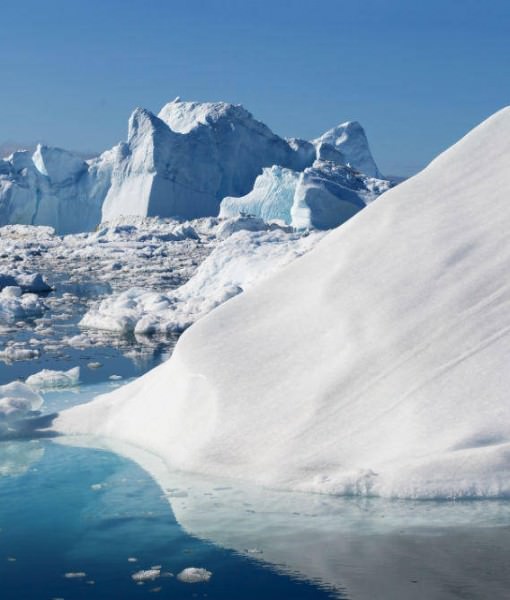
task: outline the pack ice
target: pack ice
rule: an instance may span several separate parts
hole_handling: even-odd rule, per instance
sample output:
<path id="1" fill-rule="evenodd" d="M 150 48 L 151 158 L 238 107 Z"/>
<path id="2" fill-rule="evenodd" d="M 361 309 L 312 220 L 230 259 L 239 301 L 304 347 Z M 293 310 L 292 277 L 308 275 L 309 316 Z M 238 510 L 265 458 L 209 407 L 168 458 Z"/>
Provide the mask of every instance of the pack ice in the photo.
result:
<path id="1" fill-rule="evenodd" d="M 130 117 L 127 140 L 93 159 L 86 161 L 66 150 L 39 145 L 34 153 L 19 151 L 0 161 L 0 224 L 24 224 L 53 226 L 58 234 L 92 231 L 101 221 L 110 221 L 125 215 L 170 217 L 188 219 L 218 215 L 220 204 L 224 197 L 242 197 L 249 193 L 261 171 L 274 165 L 299 173 L 307 169 L 301 195 L 306 209 L 320 213 L 318 218 L 299 218 L 308 227 L 332 227 L 367 204 L 365 200 L 381 192 L 383 184 L 370 181 L 379 175 L 361 127 L 345 124 L 336 129 L 313 142 L 294 139 L 286 140 L 276 135 L 241 106 L 223 102 L 211 103 L 185 102 L 177 99 L 163 107 L 158 116 L 145 109 L 137 108 Z M 278 212 L 278 204 L 287 202 L 276 187 L 269 202 L 276 206 L 271 212 Z M 335 162 L 344 166 L 345 174 L 331 168 Z M 365 179 L 360 176 L 359 169 L 367 167 L 370 171 Z M 282 219 L 290 225 L 292 218 L 287 215 Z M 230 214 L 239 214 L 231 203 Z M 255 210 L 249 211 L 258 217 L 263 216 Z M 342 215 L 335 218 L 335 211 Z"/>
<path id="2" fill-rule="evenodd" d="M 170 360 L 127 386 L 60 415 L 57 430 L 106 436 L 148 449 L 179 468 L 256 481 L 265 485 L 325 493 L 427 498 L 497 497 L 510 495 L 510 420 L 508 355 L 510 351 L 510 287 L 506 279 L 510 266 L 509 225 L 510 107 L 489 118 L 412 179 L 395 188 L 325 238 L 312 251 L 195 323 L 180 339 Z"/>

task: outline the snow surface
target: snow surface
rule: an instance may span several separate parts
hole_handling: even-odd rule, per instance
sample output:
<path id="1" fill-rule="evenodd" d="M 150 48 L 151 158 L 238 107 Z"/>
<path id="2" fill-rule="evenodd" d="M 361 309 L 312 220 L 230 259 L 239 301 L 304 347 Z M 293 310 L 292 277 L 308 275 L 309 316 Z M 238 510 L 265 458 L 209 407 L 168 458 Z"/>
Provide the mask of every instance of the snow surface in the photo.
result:
<path id="1" fill-rule="evenodd" d="M 510 406 L 507 400 L 509 380 L 506 358 L 510 350 L 510 288 L 506 282 L 510 259 L 507 237 L 510 224 L 508 167 L 510 163 L 510 111 L 509 107 L 494 115 L 430 164 L 424 171 L 383 195 L 381 199 L 321 241 L 314 250 L 199 321 L 181 337 L 170 360 L 138 380 L 91 403 L 63 412 L 56 423 L 58 431 L 108 436 L 145 448 L 180 468 L 245 479 L 272 486 L 326 493 L 429 498 L 493 497 L 510 495 Z"/>

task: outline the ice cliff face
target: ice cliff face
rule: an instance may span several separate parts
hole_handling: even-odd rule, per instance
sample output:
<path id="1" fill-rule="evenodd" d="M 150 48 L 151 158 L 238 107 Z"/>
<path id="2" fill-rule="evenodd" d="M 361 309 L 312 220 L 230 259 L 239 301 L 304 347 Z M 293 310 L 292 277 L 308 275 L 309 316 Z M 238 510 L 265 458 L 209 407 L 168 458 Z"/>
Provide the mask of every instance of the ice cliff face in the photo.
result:
<path id="1" fill-rule="evenodd" d="M 100 220 L 102 202 L 110 183 L 110 169 L 103 157 L 86 162 L 75 155 L 62 149 L 38 145 L 33 155 L 26 151 L 16 152 L 9 157 L 0 161 L 0 224 L 13 224 L 50 225 L 63 234 L 78 232 L 94 228 Z"/>
<path id="2" fill-rule="evenodd" d="M 302 153 L 274 134 L 263 124 L 255 120 L 243 107 L 224 103 L 202 103 L 182 102 L 177 100 L 166 105 L 157 116 L 138 108 L 130 119 L 128 140 L 121 160 L 114 166 L 112 184 L 103 207 L 103 221 L 125 214 L 135 214 L 145 216 L 176 216 L 188 219 L 217 215 L 222 198 L 232 195 L 241 196 L 250 191 L 257 176 L 263 168 L 275 164 L 300 169 L 307 165 Z"/>
<path id="3" fill-rule="evenodd" d="M 220 216 L 225 218 L 245 214 L 259 217 L 267 221 L 281 221 L 298 229 L 328 229 L 336 227 L 346 221 L 390 187 L 390 182 L 384 180 L 368 177 L 339 162 L 339 153 L 327 144 L 321 144 L 318 150 L 318 156 L 326 156 L 331 160 L 319 159 L 301 172 L 276 166 L 264 169 L 262 174 L 256 179 L 253 189 L 246 195 L 240 198 L 226 197 L 221 203 Z"/>
<path id="4" fill-rule="evenodd" d="M 353 214 L 353 207 L 361 208 L 365 204 L 350 194 L 342 193 L 342 203 L 348 195 L 349 210 L 330 200 L 332 186 L 338 178 L 334 167 L 324 166 L 325 161 L 365 171 L 370 177 L 378 174 L 362 129 L 357 123 L 343 124 L 312 143 L 297 139 L 286 140 L 276 135 L 241 106 L 222 102 L 214 103 L 183 102 L 177 99 L 163 107 L 158 116 L 144 109 L 137 108 L 130 117 L 127 141 L 89 161 L 61 149 L 38 146 L 35 152 L 17 152 L 0 162 L 0 225 L 16 223 L 50 225 L 63 234 L 94 229 L 101 222 L 125 215 L 173 217 L 185 219 L 217 215 L 223 198 L 242 197 L 250 194 L 258 176 L 267 168 L 274 175 L 279 171 L 269 169 L 276 164 L 281 172 L 291 171 L 296 174 L 288 176 L 299 183 L 301 192 L 293 203 L 327 213 L 340 209 L 342 215 Z M 289 197 L 273 192 L 264 202 L 267 214 L 291 223 Z M 319 216 L 307 220 L 306 227 L 337 225 L 345 219 Z M 278 182 L 272 182 L 275 192 L 279 192 Z M 298 221 L 304 222 L 302 209 Z M 235 213 L 233 203 L 230 210 Z"/>

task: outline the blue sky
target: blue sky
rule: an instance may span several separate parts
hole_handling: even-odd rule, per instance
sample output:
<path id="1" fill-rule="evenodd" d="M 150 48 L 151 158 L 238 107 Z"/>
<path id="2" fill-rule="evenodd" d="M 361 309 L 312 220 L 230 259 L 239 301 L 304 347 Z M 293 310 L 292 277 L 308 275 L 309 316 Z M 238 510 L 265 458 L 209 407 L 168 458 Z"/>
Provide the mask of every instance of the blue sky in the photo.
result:
<path id="1" fill-rule="evenodd" d="M 510 2 L 461 0 L 396 1 L 290 0 L 86 0 L 26 0 L 2 4 L 1 18 L 0 140 L 39 141 L 68 148 L 100 151 L 125 138 L 128 116 L 134 107 L 143 106 L 157 112 L 164 103 L 178 95 L 185 99 L 230 101 L 242 104 L 280 135 L 310 138 L 344 120 L 359 120 L 365 127 L 376 159 L 384 173 L 405 175 L 417 170 L 481 120 L 510 102 Z"/>

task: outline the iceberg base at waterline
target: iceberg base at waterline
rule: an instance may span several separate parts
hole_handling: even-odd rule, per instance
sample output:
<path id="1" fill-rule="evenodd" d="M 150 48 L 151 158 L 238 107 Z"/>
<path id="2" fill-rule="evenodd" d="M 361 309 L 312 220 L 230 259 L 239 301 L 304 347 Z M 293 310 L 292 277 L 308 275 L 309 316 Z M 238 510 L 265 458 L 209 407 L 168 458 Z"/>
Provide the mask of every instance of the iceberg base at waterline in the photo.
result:
<path id="1" fill-rule="evenodd" d="M 142 447 L 181 469 L 246 480 L 273 487 L 320 493 L 415 498 L 489 498 L 510 496 L 510 406 L 506 398 L 510 382 L 505 358 L 510 351 L 510 286 L 506 283 L 510 257 L 507 235 L 510 225 L 508 166 L 510 162 L 510 112 L 508 108 L 497 113 L 432 162 L 423 172 L 388 192 L 341 227 L 326 236 L 312 251 L 196 322 L 180 339 L 170 360 L 134 383 L 85 405 L 61 413 L 55 424 L 57 431 L 70 434 L 98 434 Z"/>

